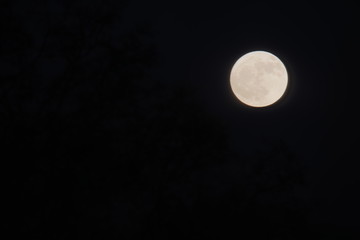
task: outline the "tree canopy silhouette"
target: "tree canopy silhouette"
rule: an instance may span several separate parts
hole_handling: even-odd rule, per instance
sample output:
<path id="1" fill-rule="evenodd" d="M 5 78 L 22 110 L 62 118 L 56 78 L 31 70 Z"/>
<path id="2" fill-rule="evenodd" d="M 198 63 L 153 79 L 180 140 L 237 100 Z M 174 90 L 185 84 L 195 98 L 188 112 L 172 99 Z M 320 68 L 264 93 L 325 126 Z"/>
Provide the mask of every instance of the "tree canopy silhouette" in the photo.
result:
<path id="1" fill-rule="evenodd" d="M 61 239 L 76 236 L 80 238 L 104 238 L 113 239 L 124 237 L 135 239 L 148 237 L 156 239 L 172 239 L 197 236 L 220 236 L 226 228 L 231 234 L 241 228 L 243 232 L 251 226 L 271 226 L 278 229 L 305 223 L 305 206 L 296 189 L 303 185 L 303 168 L 296 165 L 297 161 L 284 146 L 276 147 L 269 152 L 257 155 L 252 159 L 239 159 L 226 144 L 228 140 L 222 123 L 202 108 L 197 101 L 191 86 L 171 85 L 151 74 L 151 69 L 157 66 L 156 44 L 152 40 L 151 26 L 129 24 L 121 17 L 127 5 L 113 1 L 96 1 L 86 2 L 78 1 L 53 1 L 47 4 L 36 1 L 2 1 L 1 23 L 0 90 L 0 123 L 2 147 L 9 171 L 17 177 L 9 178 L 11 189 L 17 192 L 11 203 L 16 206 L 12 215 L 20 231 L 28 236 L 51 239 Z"/>

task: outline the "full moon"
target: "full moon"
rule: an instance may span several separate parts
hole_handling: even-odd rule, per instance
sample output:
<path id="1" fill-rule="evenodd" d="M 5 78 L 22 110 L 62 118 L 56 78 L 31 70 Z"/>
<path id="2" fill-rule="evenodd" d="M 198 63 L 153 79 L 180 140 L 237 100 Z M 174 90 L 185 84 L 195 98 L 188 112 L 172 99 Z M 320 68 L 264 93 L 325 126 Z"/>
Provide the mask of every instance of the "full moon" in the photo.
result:
<path id="1" fill-rule="evenodd" d="M 271 53 L 263 51 L 254 51 L 244 55 L 238 59 L 231 70 L 230 79 L 230 83 L 232 90 L 237 98 L 243 103 L 252 107 L 265 107 L 273 104 L 279 100 L 283 95 L 287 87 L 288 81 L 288 75 L 285 67 L 281 60 Z"/>

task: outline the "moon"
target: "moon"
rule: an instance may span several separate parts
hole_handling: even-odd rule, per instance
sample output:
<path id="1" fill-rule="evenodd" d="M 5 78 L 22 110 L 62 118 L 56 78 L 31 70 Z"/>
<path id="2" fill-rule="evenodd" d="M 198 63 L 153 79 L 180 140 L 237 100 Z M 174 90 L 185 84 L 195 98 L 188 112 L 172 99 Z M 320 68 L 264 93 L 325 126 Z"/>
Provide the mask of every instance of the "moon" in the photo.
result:
<path id="1" fill-rule="evenodd" d="M 285 92 L 288 84 L 288 75 L 285 66 L 280 59 L 271 53 L 264 51 L 254 51 L 246 54 L 239 58 L 234 65 L 231 71 L 230 78 L 230 82 L 231 88 L 236 97 L 243 103 L 252 107 L 265 107 L 273 104 L 281 98 Z"/>

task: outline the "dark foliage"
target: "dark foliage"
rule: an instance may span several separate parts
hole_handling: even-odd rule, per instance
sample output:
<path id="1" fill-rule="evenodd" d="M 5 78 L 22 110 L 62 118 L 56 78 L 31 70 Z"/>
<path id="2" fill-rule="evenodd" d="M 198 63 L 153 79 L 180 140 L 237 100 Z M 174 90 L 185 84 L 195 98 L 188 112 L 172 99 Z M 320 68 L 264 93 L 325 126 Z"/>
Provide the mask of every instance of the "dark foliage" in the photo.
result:
<path id="1" fill-rule="evenodd" d="M 63 239 L 75 238 L 82 239 L 121 239 L 182 239 L 221 238 L 225 236 L 266 236 L 273 239 L 303 239 L 301 233 L 307 225 L 307 210 L 304 173 L 305 169 L 283 144 L 277 144 L 269 150 L 246 159 L 237 156 L 227 146 L 227 140 L 221 123 L 196 104 L 194 93 L 186 86 L 172 87 L 151 75 L 151 70 L 156 64 L 156 46 L 151 40 L 151 29 L 146 26 L 131 26 L 121 17 L 127 6 L 111 1 L 52 1 L 46 4 L 39 1 L 1 1 L 0 75 L 0 120 L 2 157 L 7 173 L 7 207 L 10 213 L 7 226 L 15 226 L 15 232 L 32 238 Z"/>

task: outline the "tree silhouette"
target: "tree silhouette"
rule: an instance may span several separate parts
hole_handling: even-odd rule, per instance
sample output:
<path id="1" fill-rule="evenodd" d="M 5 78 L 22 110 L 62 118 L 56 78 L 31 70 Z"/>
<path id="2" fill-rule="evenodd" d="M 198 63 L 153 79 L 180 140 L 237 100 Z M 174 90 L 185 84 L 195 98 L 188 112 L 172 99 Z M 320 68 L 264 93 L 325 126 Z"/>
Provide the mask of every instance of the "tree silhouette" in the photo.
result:
<path id="1" fill-rule="evenodd" d="M 305 222 L 305 207 L 297 189 L 302 187 L 303 169 L 284 146 L 276 146 L 272 151 L 257 155 L 252 159 L 240 159 L 228 147 L 224 124 L 206 111 L 197 102 L 191 86 L 171 85 L 157 79 L 149 73 L 156 63 L 156 46 L 152 41 L 150 26 L 126 24 L 121 14 L 127 7 L 120 2 L 108 1 L 79 1 L 54 1 L 48 4 L 35 1 L 2 1 L 1 52 L 0 62 L 3 69 L 0 73 L 1 144 L 9 172 L 14 176 L 8 177 L 10 189 L 18 192 L 9 203 L 13 207 L 12 218 L 20 232 L 32 237 L 51 239 L 78 238 L 136 239 L 143 238 L 168 239 L 202 237 L 220 237 L 227 230 L 240 236 L 250 229 L 293 229 L 295 225 Z"/>

